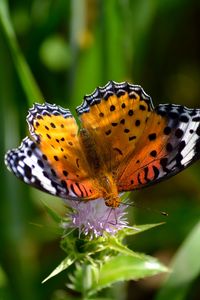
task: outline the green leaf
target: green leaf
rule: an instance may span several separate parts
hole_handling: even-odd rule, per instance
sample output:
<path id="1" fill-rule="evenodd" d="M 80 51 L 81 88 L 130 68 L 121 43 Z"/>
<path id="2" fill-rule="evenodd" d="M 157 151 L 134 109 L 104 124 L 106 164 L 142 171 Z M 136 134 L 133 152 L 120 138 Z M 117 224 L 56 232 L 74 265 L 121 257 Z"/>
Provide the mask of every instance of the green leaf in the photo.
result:
<path id="1" fill-rule="evenodd" d="M 46 282 L 46 281 L 55 276 L 66 269 L 75 262 L 76 258 L 75 256 L 71 255 L 67 256 L 53 271 L 53 272 L 49 273 L 51 274 L 43 280 L 42 283 Z"/>
<path id="2" fill-rule="evenodd" d="M 127 280 L 135 280 L 143 278 L 149 276 L 155 275 L 161 272 L 167 272 L 167 268 L 156 260 L 157 259 L 147 256 L 143 255 L 143 257 L 137 257 L 122 255 L 112 258 L 103 264 L 99 274 L 99 280 L 93 283 L 93 286 L 90 292 L 92 294 L 97 291 L 110 285 L 115 282 Z"/>
<path id="3" fill-rule="evenodd" d="M 139 225 L 126 228 L 123 229 L 124 233 L 126 236 L 133 235 L 140 233 L 153 228 L 164 224 L 165 223 L 159 223 L 155 224 L 151 224 Z"/>
<path id="4" fill-rule="evenodd" d="M 45 208 L 50 216 L 56 223 L 60 224 L 62 222 L 62 218 L 58 215 L 56 211 L 51 208 L 43 201 L 42 201 L 45 207 Z"/>
<path id="5" fill-rule="evenodd" d="M 161 289 L 156 299 L 159 300 L 166 300 L 170 299 L 177 300 L 185 299 L 186 295 L 191 284 L 196 278 L 200 273 L 200 261 L 199 257 L 200 247 L 200 222 L 198 222 L 177 253 L 171 265 L 172 272 L 167 280 Z"/>
<path id="6" fill-rule="evenodd" d="M 111 249 L 120 253 L 126 255 L 134 257 L 141 258 L 143 257 L 143 254 L 137 253 L 131 250 L 124 245 L 119 241 L 118 240 L 117 238 L 113 237 L 112 236 L 109 240 L 107 245 L 108 249 Z"/>

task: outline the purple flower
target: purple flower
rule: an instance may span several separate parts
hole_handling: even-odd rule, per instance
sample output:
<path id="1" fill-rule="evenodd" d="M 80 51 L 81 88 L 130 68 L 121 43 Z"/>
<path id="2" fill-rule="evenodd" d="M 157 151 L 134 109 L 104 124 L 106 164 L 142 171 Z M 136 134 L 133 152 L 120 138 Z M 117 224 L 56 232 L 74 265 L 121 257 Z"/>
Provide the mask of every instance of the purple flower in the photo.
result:
<path id="1" fill-rule="evenodd" d="M 67 200 L 67 204 L 73 209 L 67 212 L 66 218 L 67 222 L 63 222 L 62 227 L 66 229 L 70 228 L 74 229 L 78 228 L 79 232 L 79 236 L 82 233 L 86 235 L 90 235 L 91 240 L 94 237 L 102 236 L 104 232 L 114 235 L 119 230 L 123 229 L 124 227 L 128 227 L 127 216 L 127 212 L 125 211 L 126 205 L 121 205 L 117 208 L 111 208 L 106 206 L 103 199 L 98 199 L 87 202 L 79 201 L 81 202 Z"/>

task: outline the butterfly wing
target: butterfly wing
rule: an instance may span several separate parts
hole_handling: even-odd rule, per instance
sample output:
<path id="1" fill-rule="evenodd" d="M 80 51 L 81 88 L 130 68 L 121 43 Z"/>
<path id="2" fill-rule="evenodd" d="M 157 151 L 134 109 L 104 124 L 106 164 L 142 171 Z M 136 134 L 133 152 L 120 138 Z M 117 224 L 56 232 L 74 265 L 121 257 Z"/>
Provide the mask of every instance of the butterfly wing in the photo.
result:
<path id="1" fill-rule="evenodd" d="M 93 138 L 106 165 L 108 170 L 112 172 L 115 178 L 118 187 L 118 191 L 126 191 L 141 188 L 167 178 L 174 175 L 188 166 L 193 162 L 199 158 L 200 128 L 200 110 L 190 109 L 177 105 L 160 105 L 154 109 L 151 99 L 140 86 L 134 85 L 127 83 L 117 83 L 110 81 L 107 85 L 101 88 L 97 88 L 91 95 L 86 96 L 82 105 L 77 108 L 83 127 L 87 129 L 90 134 Z"/>
<path id="2" fill-rule="evenodd" d="M 152 104 L 151 99 L 143 90 L 140 86 L 132 85 L 125 82 L 123 83 L 117 83 L 110 81 L 106 86 L 96 89 L 91 95 L 85 96 L 84 101 L 81 106 L 77 107 L 77 112 L 81 120 L 82 125 L 89 133 L 92 138 L 93 138 L 100 155 L 101 155 L 102 159 L 106 165 L 107 170 L 115 172 L 120 164 L 133 152 L 140 137 L 146 127 L 146 122 L 150 114 L 153 107 Z"/>
<path id="3" fill-rule="evenodd" d="M 117 183 L 119 191 L 126 191 L 141 188 L 153 184 L 170 177 L 176 174 L 187 167 L 192 163 L 200 158 L 200 109 L 191 109 L 178 105 L 165 104 L 167 105 L 159 105 L 152 113 L 147 123 L 149 123 L 147 128 L 143 133 L 138 143 L 134 152 L 130 154 L 129 158 L 119 166 Z"/>
<path id="4" fill-rule="evenodd" d="M 87 199 L 95 199 L 99 197 L 94 187 L 94 182 L 88 176 L 87 164 L 81 151 L 78 134 L 78 127 L 76 122 L 69 110 L 63 109 L 57 106 L 46 103 L 42 105 L 36 103 L 33 108 L 29 110 L 29 114 L 27 119 L 33 140 L 25 138 L 19 148 L 9 151 L 6 156 L 5 160 L 8 167 L 14 174 L 25 182 L 51 194 L 70 199 L 80 198 Z"/>
<path id="5" fill-rule="evenodd" d="M 191 164 L 200 157 L 200 110 L 190 109 L 177 105 L 160 105 L 154 109 L 150 98 L 140 86 L 133 85 L 126 83 L 116 83 L 111 81 L 105 86 L 97 89 L 90 95 L 86 96 L 82 105 L 77 108 L 83 128 L 90 138 L 96 151 L 94 157 L 100 157 L 105 166 L 102 169 L 112 173 L 119 191 L 126 191 L 144 187 L 174 175 Z M 64 198 L 89 200 L 100 198 L 99 183 L 95 181 L 95 174 L 90 174 L 89 162 L 83 153 L 77 124 L 70 111 L 47 103 L 42 105 L 36 104 L 30 111 L 27 119 L 33 140 L 25 138 L 19 148 L 9 151 L 6 156 L 6 163 L 8 167 L 18 177 L 24 181 L 44 191 Z"/>

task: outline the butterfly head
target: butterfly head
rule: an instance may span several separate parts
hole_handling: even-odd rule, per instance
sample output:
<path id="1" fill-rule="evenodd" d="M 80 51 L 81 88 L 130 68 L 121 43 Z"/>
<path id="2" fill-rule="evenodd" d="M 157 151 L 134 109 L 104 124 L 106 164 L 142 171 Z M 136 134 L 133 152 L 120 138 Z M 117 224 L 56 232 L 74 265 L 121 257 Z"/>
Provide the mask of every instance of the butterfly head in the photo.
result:
<path id="1" fill-rule="evenodd" d="M 119 196 L 115 196 L 111 194 L 110 196 L 109 194 L 107 198 L 105 198 L 105 205 L 109 207 L 115 208 L 119 207 L 120 202 L 120 198 Z"/>

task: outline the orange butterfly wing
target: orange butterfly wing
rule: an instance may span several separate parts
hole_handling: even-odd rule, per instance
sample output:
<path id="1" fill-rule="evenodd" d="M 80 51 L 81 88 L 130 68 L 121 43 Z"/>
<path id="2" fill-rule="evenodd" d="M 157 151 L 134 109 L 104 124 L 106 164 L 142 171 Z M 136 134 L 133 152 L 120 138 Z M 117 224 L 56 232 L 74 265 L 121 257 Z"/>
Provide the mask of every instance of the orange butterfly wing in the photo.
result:
<path id="1" fill-rule="evenodd" d="M 139 139 L 146 127 L 146 123 L 148 118 L 151 113 L 151 109 L 152 105 L 150 97 L 145 94 L 141 87 L 122 83 L 123 84 L 117 84 L 110 81 L 105 87 L 96 89 L 93 94 L 85 97 L 85 100 L 82 105 L 77 108 L 77 111 L 81 121 L 82 127 L 86 129 L 94 140 L 98 151 L 107 167 L 107 170 L 112 171 L 116 171 L 120 163 L 126 160 L 129 156 L 129 154 L 133 152 Z M 134 114 L 137 110 L 137 115 Z"/>
<path id="2" fill-rule="evenodd" d="M 83 154 L 79 141 L 78 131 L 78 127 L 76 122 L 69 110 L 63 109 L 57 106 L 46 103 L 42 105 L 36 103 L 33 108 L 29 110 L 29 114 L 27 118 L 31 134 L 35 142 L 27 138 L 23 141 L 19 149 L 15 149 L 8 152 L 6 160 L 9 168 L 19 177 L 24 181 L 40 189 L 52 194 L 55 194 L 63 198 L 67 198 L 71 199 L 82 198 L 86 200 L 99 198 L 98 193 L 94 187 L 96 182 L 88 177 L 88 166 Z"/>
<path id="3" fill-rule="evenodd" d="M 119 191 L 124 191 L 136 189 L 151 185 L 168 178 L 178 173 L 200 158 L 200 109 L 189 109 L 180 105 L 175 105 L 167 104 L 156 107 L 149 119 L 149 124 L 146 131 L 143 134 L 136 148 L 135 154 L 130 156 L 129 160 L 119 166 L 118 175 L 118 187 Z"/>
<path id="4" fill-rule="evenodd" d="M 141 188 L 165 179 L 176 174 L 196 160 L 200 157 L 199 149 L 200 137 L 200 110 L 196 109 L 188 109 L 179 105 L 160 105 L 154 109 L 150 98 L 143 90 L 140 86 L 133 85 L 126 83 L 116 83 L 111 81 L 104 87 L 98 88 L 90 95 L 85 97 L 83 104 L 77 108 L 83 127 L 86 128 L 95 141 L 96 147 L 103 158 L 108 170 L 113 174 L 119 192 Z"/>

